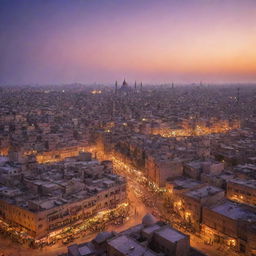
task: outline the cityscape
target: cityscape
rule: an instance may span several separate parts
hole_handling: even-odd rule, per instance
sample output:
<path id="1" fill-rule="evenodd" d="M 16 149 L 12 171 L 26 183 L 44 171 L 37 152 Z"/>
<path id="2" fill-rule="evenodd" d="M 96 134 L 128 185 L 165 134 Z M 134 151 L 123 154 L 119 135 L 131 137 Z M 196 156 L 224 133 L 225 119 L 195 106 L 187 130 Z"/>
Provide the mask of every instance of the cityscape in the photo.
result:
<path id="1" fill-rule="evenodd" d="M 256 2 L 248 0 L 243 1 L 231 0 L 218 1 L 136 0 L 93 0 L 74 1 L 68 0 L 0 0 L 0 92 L 0 256 L 241 256 L 256 256 L 256 56 L 251 47 L 256 45 Z M 188 43 L 184 43 L 192 35 L 196 36 Z"/>

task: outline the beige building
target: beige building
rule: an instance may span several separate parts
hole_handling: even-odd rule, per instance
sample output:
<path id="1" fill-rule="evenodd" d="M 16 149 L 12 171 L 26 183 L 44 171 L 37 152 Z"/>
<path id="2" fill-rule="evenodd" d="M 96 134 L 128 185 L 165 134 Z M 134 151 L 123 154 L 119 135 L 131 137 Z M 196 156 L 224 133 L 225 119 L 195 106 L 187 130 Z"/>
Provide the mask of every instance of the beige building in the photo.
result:
<path id="1" fill-rule="evenodd" d="M 250 207 L 240 204 L 235 203 L 227 200 L 219 204 L 211 207 L 204 207 L 203 210 L 202 235 L 206 242 L 211 244 L 215 243 L 220 245 L 224 244 L 234 251 L 244 253 L 250 256 L 255 255 L 256 251 L 256 213 L 255 208 Z"/>
<path id="2" fill-rule="evenodd" d="M 255 206 L 256 206 L 256 181 L 254 180 L 249 180 L 235 179 L 231 179 L 227 184 L 227 197 L 232 200 L 242 203 L 249 204 Z"/>
<path id="3" fill-rule="evenodd" d="M 216 204 L 224 198 L 225 194 L 224 190 L 219 188 L 207 185 L 199 187 L 182 194 L 175 200 L 174 205 L 174 209 L 186 222 L 191 224 L 195 231 L 199 232 L 201 228 L 202 216 L 202 209 L 204 206 L 208 206 Z"/>
<path id="4" fill-rule="evenodd" d="M 204 174 L 215 175 L 220 175 L 221 173 L 224 169 L 224 163 L 212 160 L 205 161 L 201 161 L 197 160 L 198 161 L 193 161 L 189 162 L 184 165 L 184 174 L 189 177 L 194 179 L 198 179 L 199 180 L 201 175 L 204 173 Z"/>
<path id="5" fill-rule="evenodd" d="M 183 175 L 183 166 L 180 160 L 173 160 L 165 158 L 161 159 L 162 158 L 149 157 L 146 162 L 145 171 L 145 176 L 151 181 L 155 183 L 160 187 L 164 187 L 168 178 L 175 178 Z"/>

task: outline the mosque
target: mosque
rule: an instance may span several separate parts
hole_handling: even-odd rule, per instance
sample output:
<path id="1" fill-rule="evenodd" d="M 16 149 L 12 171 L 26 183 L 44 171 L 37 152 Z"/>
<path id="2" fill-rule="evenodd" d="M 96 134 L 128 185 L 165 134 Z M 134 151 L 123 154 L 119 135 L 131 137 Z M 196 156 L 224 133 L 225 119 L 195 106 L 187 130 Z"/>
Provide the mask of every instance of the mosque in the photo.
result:
<path id="1" fill-rule="evenodd" d="M 137 84 L 135 80 L 134 89 L 128 85 L 128 84 L 125 79 L 124 80 L 120 88 L 118 88 L 117 80 L 115 83 L 115 93 L 128 94 L 130 94 L 132 92 L 138 92 L 137 88 Z M 142 83 L 141 81 L 140 88 L 140 92 L 142 89 Z"/>

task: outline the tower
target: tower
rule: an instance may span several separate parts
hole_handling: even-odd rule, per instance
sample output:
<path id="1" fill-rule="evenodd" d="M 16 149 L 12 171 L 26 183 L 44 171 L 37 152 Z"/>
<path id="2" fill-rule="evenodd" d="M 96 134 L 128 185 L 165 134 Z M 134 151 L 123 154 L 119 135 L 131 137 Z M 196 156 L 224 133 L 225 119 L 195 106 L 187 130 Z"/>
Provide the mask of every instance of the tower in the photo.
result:
<path id="1" fill-rule="evenodd" d="M 142 81 L 140 84 L 140 91 L 142 91 Z"/>
<path id="2" fill-rule="evenodd" d="M 112 100 L 112 113 L 111 114 L 112 120 L 114 120 L 116 112 L 116 100 L 115 96 Z"/>
<path id="3" fill-rule="evenodd" d="M 116 80 L 115 85 L 115 94 L 117 94 L 118 85 Z"/>
<path id="4" fill-rule="evenodd" d="M 236 100 L 238 104 L 240 101 L 240 88 L 237 88 L 237 95 Z"/>
<path id="5" fill-rule="evenodd" d="M 136 80 L 134 86 L 135 91 L 136 93 L 137 85 Z"/>

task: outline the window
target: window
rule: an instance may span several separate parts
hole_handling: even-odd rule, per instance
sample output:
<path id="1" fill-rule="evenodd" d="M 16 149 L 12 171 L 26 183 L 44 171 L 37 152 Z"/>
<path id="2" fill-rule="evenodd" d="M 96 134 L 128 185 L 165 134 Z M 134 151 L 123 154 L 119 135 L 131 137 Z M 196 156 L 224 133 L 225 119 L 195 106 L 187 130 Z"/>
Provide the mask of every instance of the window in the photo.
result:
<path id="1" fill-rule="evenodd" d="M 245 252 L 246 250 L 245 249 L 245 245 L 241 244 L 240 245 L 240 252 Z"/>

